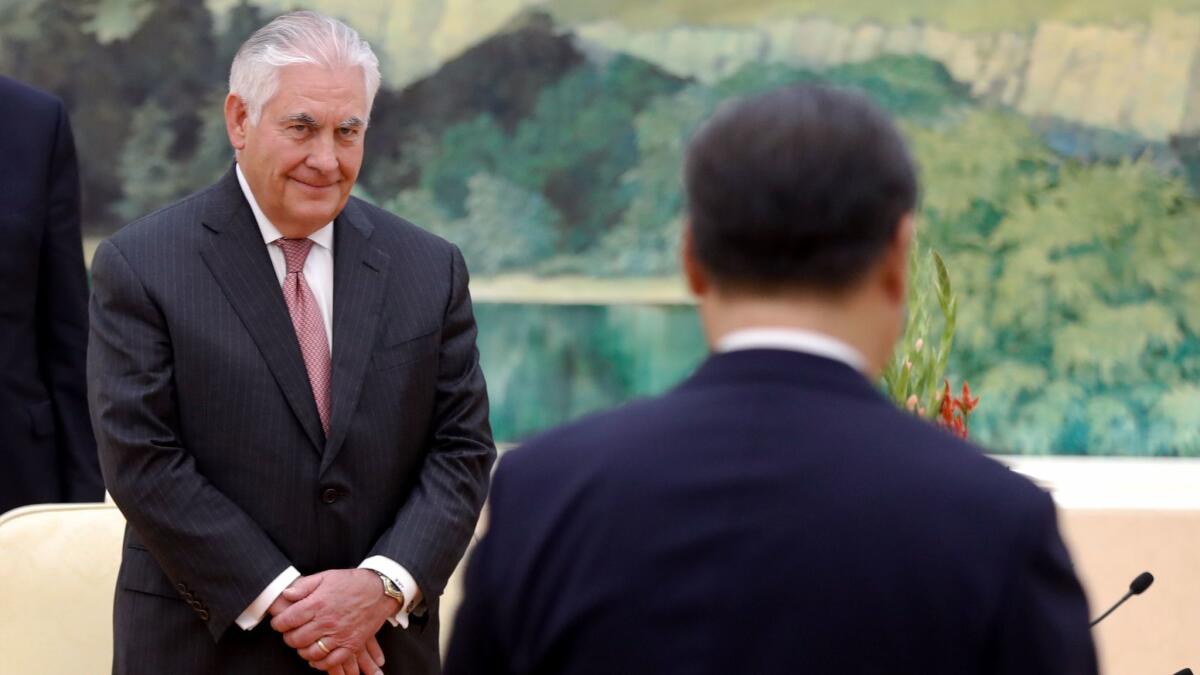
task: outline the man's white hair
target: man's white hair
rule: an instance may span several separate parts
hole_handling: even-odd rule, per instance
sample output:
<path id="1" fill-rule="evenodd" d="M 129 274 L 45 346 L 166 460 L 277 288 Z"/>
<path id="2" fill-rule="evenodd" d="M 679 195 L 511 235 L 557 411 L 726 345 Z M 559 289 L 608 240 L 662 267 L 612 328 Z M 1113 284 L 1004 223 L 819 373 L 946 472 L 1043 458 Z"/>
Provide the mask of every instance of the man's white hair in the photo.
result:
<path id="1" fill-rule="evenodd" d="M 356 31 L 340 21 L 312 11 L 295 11 L 280 16 L 258 30 L 242 44 L 232 62 L 229 81 L 230 92 L 239 96 L 247 106 L 250 122 L 257 125 L 264 106 L 276 92 L 278 84 L 278 70 L 286 65 L 311 64 L 332 68 L 361 67 L 364 79 L 368 116 L 381 81 L 378 60 L 370 46 Z"/>

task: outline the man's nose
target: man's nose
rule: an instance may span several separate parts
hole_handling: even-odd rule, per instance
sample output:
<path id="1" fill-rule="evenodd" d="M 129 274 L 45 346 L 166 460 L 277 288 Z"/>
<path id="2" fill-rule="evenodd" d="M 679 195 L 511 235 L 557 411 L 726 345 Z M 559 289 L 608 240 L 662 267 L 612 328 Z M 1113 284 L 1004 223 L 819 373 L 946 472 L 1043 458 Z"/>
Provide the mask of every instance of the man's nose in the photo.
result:
<path id="1" fill-rule="evenodd" d="M 338 169 L 338 163 L 333 138 L 321 134 L 314 142 L 306 161 L 308 166 L 324 174 L 332 173 Z"/>

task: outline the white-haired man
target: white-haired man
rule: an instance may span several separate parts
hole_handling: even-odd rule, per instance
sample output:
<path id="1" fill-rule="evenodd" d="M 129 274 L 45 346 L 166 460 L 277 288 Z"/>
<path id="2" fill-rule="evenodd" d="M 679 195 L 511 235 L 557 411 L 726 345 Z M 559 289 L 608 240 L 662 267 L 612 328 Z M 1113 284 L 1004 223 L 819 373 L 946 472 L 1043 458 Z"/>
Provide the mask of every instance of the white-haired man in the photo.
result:
<path id="1" fill-rule="evenodd" d="M 95 256 L 88 371 L 90 400 L 106 485 L 129 521 L 114 607 L 114 673 L 300 673 L 312 666 L 338 675 L 376 672 L 433 673 L 439 671 L 438 598 L 473 533 L 494 455 L 464 262 L 456 247 L 349 195 L 362 161 L 367 120 L 380 79 L 376 56 L 356 32 L 338 21 L 306 11 L 275 19 L 248 39 L 234 59 L 224 117 L 237 162 L 217 184 L 132 224 L 101 245 Z"/>

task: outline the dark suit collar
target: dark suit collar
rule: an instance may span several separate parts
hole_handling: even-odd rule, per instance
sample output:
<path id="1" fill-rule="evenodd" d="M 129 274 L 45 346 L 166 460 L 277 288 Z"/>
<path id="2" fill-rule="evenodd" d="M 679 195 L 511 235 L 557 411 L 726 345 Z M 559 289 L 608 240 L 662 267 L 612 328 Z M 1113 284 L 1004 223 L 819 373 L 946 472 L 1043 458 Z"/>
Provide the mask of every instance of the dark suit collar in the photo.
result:
<path id="1" fill-rule="evenodd" d="M 681 389 L 699 388 L 734 383 L 746 384 L 772 383 L 824 390 L 881 401 L 885 400 L 876 386 L 861 373 L 842 361 L 806 353 L 782 349 L 749 349 L 710 355 L 690 378 L 680 385 Z"/>
<path id="2" fill-rule="evenodd" d="M 221 178 L 198 196 L 201 200 L 201 220 L 205 227 L 217 233 L 233 229 L 245 229 L 244 226 L 257 230 L 249 205 L 246 201 L 236 175 L 236 164 L 231 163 L 229 168 Z"/>
<path id="3" fill-rule="evenodd" d="M 358 401 L 375 340 L 383 300 L 384 278 L 390 257 L 369 243 L 376 229 L 354 198 L 335 219 L 332 381 L 332 406 L 328 439 L 323 432 L 303 360 L 280 286 L 255 219 L 232 168 L 207 192 L 201 215 L 202 224 L 215 235 L 200 253 L 258 347 L 297 418 L 318 453 L 322 453 L 322 470 L 326 469 L 339 452 Z"/>
<path id="4" fill-rule="evenodd" d="M 325 441 L 307 373 L 279 282 L 253 215 L 232 167 L 219 181 L 202 195 L 200 218 L 203 225 L 212 235 L 199 253 L 254 341 L 316 452 L 322 453 Z"/>
<path id="5" fill-rule="evenodd" d="M 328 467 L 341 449 L 360 395 L 362 386 L 373 351 L 383 302 L 386 274 L 390 257 L 371 243 L 375 228 L 355 199 L 351 199 L 335 221 L 332 389 L 332 406 L 329 437 L 322 460 L 322 472 Z"/>

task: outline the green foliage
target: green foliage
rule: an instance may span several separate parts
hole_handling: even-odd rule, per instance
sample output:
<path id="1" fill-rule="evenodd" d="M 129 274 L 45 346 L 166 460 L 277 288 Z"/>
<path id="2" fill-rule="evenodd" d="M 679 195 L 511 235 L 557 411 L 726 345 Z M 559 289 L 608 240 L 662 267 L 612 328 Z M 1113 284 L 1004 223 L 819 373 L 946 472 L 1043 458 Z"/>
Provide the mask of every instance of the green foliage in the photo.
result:
<path id="1" fill-rule="evenodd" d="M 128 39 L 154 11 L 154 4 L 149 0 L 98 0 L 94 8 L 93 17 L 83 26 L 86 31 L 95 35 L 98 41 L 103 44 L 109 43 L 115 40 Z"/>
<path id="2" fill-rule="evenodd" d="M 467 181 L 479 171 L 495 171 L 507 153 L 508 141 L 503 132 L 490 116 L 481 116 L 449 128 L 442 137 L 439 151 L 422 171 L 422 186 L 431 192 L 443 208 L 456 217 L 466 214 L 465 202 L 468 192 Z"/>
<path id="3" fill-rule="evenodd" d="M 818 79 L 817 71 L 796 68 L 780 64 L 768 63 L 752 63 L 740 69 L 732 75 L 715 84 L 713 88 L 714 94 L 721 99 L 751 96 L 781 87 L 812 81 Z"/>
<path id="4" fill-rule="evenodd" d="M 503 179 L 486 174 L 476 174 L 468 182 L 467 216 L 455 224 L 456 234 L 450 238 L 463 244 L 464 254 L 472 269 L 481 274 L 493 274 L 499 271 L 526 268 L 551 256 L 556 251 L 559 234 L 555 227 L 559 216 L 540 194 L 526 190 Z"/>
<path id="5" fill-rule="evenodd" d="M 443 207 L 432 191 L 425 189 L 408 190 L 385 203 L 384 207 L 455 243 L 460 247 L 473 274 L 486 275 L 531 268 L 554 254 L 560 234 L 556 228 L 559 216 L 540 194 L 526 190 L 502 178 L 486 173 L 480 173 L 468 178 L 464 215 L 457 219 Z"/>
<path id="6" fill-rule="evenodd" d="M 822 70 L 804 69 L 775 64 L 752 63 L 715 85 L 714 92 L 721 98 L 749 96 L 787 85 L 817 81 L 831 85 L 861 90 L 883 107 L 897 115 L 910 119 L 931 120 L 939 118 L 951 108 L 969 101 L 961 85 L 956 84 L 941 64 L 922 57 L 885 56 L 867 62 L 841 65 Z"/>
<path id="7" fill-rule="evenodd" d="M 957 318 L 957 301 L 946 266 L 937 251 L 924 251 L 919 246 L 914 248 L 910 263 L 910 279 L 907 322 L 895 354 L 885 369 L 882 378 L 886 392 L 897 405 L 913 409 L 924 417 L 935 418 L 939 409 L 946 371 L 953 347 Z"/>
<path id="8" fill-rule="evenodd" d="M 1155 454 L 1177 453 L 1184 456 L 1200 457 L 1200 386 L 1193 384 L 1185 384 L 1163 394 L 1155 403 L 1150 412 L 1149 435 L 1146 444 Z"/>
<path id="9" fill-rule="evenodd" d="M 884 56 L 865 63 L 853 63 L 831 68 L 821 74 L 821 79 L 830 84 L 861 89 L 880 105 L 894 114 L 905 118 L 930 121 L 938 119 L 953 107 L 969 102 L 964 87 L 954 82 L 942 64 L 922 57 Z"/>
<path id="10" fill-rule="evenodd" d="M 585 65 L 578 68 L 541 94 L 531 117 L 518 125 L 504 163 L 503 174 L 527 189 L 541 191 L 571 224 L 565 243 L 568 252 L 578 253 L 593 243 L 617 220 L 628 205 L 631 194 L 621 179 L 637 160 L 636 138 L 633 123 L 638 110 L 654 96 L 671 92 L 676 86 L 648 65 L 625 56 L 618 56 L 600 69 Z"/>
<path id="11" fill-rule="evenodd" d="M 981 244 L 999 222 L 1011 196 L 1024 192 L 1037 192 L 1044 189 L 1049 179 L 1045 167 L 1053 163 L 1053 156 L 1030 131 L 1026 122 L 1017 116 L 999 112 L 972 111 L 947 123 L 933 124 L 901 122 L 922 175 L 922 212 L 921 227 L 924 236 L 958 249 Z"/>
<path id="12" fill-rule="evenodd" d="M 124 188 L 124 195 L 112 208 L 122 220 L 129 222 L 181 198 L 200 186 L 210 184 L 229 168 L 233 156 L 227 137 L 218 97 L 207 105 L 208 112 L 198 132 L 196 152 L 189 163 L 175 162 L 170 155 L 178 141 L 172 127 L 170 113 L 154 100 L 147 101 L 134 112 L 131 125 L 131 135 L 121 152 L 116 168 Z"/>
<path id="13" fill-rule="evenodd" d="M 622 178 L 632 193 L 631 201 L 618 223 L 599 243 L 595 268 L 603 273 L 634 276 L 674 274 L 678 267 L 678 244 L 681 232 L 681 215 L 684 209 L 681 173 L 687 140 L 698 125 L 709 116 L 716 103 L 715 97 L 704 87 L 692 86 L 670 97 L 660 97 L 639 114 L 635 122 L 639 163 Z"/>
<path id="14" fill-rule="evenodd" d="M 131 221 L 164 205 L 179 197 L 177 185 L 180 166 L 170 159 L 170 150 L 175 140 L 169 126 L 170 114 L 155 102 L 151 101 L 134 111 L 132 123 L 133 133 L 125 145 L 117 164 L 117 171 L 125 187 L 123 199 L 114 207 L 117 214 L 126 221 Z"/>
<path id="15" fill-rule="evenodd" d="M 582 65 L 542 92 L 530 117 L 520 122 L 510 137 L 486 114 L 448 128 L 421 174 L 421 187 L 434 195 L 442 209 L 454 220 L 469 215 L 469 180 L 482 171 L 545 200 L 548 210 L 538 209 L 537 214 L 554 214 L 559 219 L 550 224 L 561 232 L 552 250 L 539 245 L 532 254 L 542 258 L 495 256 L 490 271 L 501 271 L 517 265 L 529 265 L 558 255 L 575 256 L 594 244 L 623 217 L 635 191 L 626 178 L 638 158 L 638 137 L 634 126 L 637 113 L 656 96 L 669 94 L 676 86 L 647 64 L 624 56 L 613 59 L 602 68 Z M 487 223 L 472 216 L 481 228 Z M 541 231 L 542 222 L 530 226 Z"/>
<path id="16" fill-rule="evenodd" d="M 1185 452 L 1192 433 L 1158 411 L 1196 369 L 1200 339 L 1195 308 L 1200 295 L 1190 253 L 1200 247 L 1196 205 L 1181 177 L 1166 174 L 1148 157 L 1090 165 L 1053 156 L 1018 116 L 1000 112 L 970 112 L 957 123 L 906 124 L 923 172 L 922 234 L 928 244 L 945 251 L 961 297 L 970 298 L 959 321 L 961 338 L 950 365 L 951 372 L 978 379 L 983 402 L 976 421 L 975 436 L 999 449 L 1033 453 L 1155 454 Z M 1038 390 L 1028 388 L 1034 374 L 1041 380 Z M 972 143 L 988 150 L 971 151 Z"/>
<path id="17" fill-rule="evenodd" d="M 1142 357 L 1151 346 L 1167 349 L 1177 346 L 1183 337 L 1176 318 L 1168 309 L 1156 303 L 1112 307 L 1104 305 L 1093 305 L 1080 320 L 1064 326 L 1054 335 L 1053 364 L 1056 370 L 1078 382 L 1110 385 L 1136 378 L 1142 374 Z"/>

